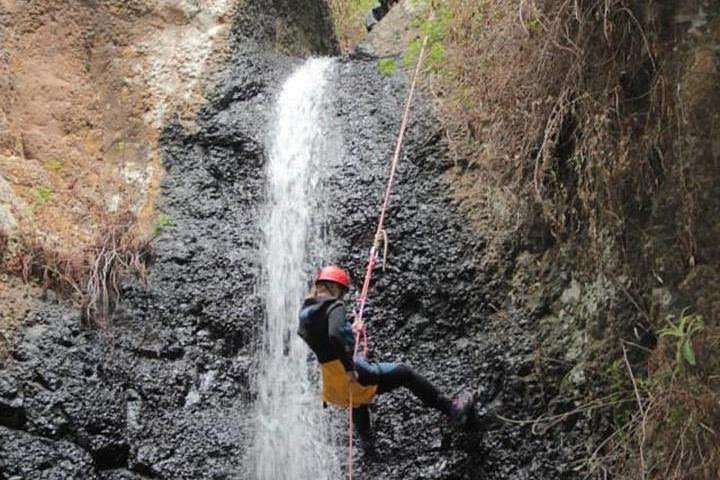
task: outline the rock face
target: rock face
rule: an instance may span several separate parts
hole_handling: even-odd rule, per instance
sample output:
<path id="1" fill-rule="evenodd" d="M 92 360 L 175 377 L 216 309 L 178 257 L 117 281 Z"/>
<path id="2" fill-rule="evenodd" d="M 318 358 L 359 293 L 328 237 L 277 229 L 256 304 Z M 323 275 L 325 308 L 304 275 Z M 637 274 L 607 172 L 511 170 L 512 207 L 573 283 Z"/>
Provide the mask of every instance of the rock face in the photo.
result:
<path id="1" fill-rule="evenodd" d="M 34 311 L 0 374 L 0 479 L 232 479 L 249 477 L 247 453 L 251 435 L 253 356 L 263 319 L 261 297 L 255 292 L 260 272 L 258 249 L 258 213 L 263 201 L 266 132 L 275 91 L 299 61 L 274 53 L 279 29 L 262 8 L 250 6 L 236 18 L 231 53 L 215 95 L 200 111 L 193 129 L 176 122 L 168 124 L 160 141 L 166 172 L 159 204 L 174 222 L 159 236 L 148 288 L 130 281 L 123 286 L 123 301 L 111 327 L 102 332 L 82 330 L 78 313 L 62 305 L 47 303 Z M 389 252 L 387 270 L 379 273 L 372 293 L 370 327 L 372 350 L 378 359 L 408 362 L 451 394 L 463 385 L 480 393 L 483 412 L 491 408 L 511 418 L 530 418 L 546 411 L 553 394 L 531 379 L 533 342 L 526 334 L 528 320 L 522 313 L 496 314 L 491 305 L 498 292 L 491 273 L 477 268 L 486 241 L 469 229 L 441 176 L 449 166 L 428 99 L 420 99 L 413 115 L 388 221 Z M 584 424 L 570 416 L 552 433 L 526 424 L 505 426 L 480 418 L 489 431 L 459 432 L 402 391 L 378 398 L 376 427 L 379 458 L 363 460 L 366 475 L 381 479 L 421 478 L 552 479 L 574 478 L 571 462 L 583 455 Z M 328 187 L 337 205 L 332 215 L 333 249 L 358 279 L 372 235 L 407 91 L 405 78 L 381 76 L 373 62 L 339 61 L 336 74 L 335 106 L 346 149 L 344 162 L 333 170 Z M 259 2 L 275 15 L 297 10 L 296 1 Z M 327 38 L 309 29 L 309 50 L 327 50 Z M 553 414 L 569 410 L 559 402 L 551 407 Z M 343 411 L 328 410 L 328 414 L 343 418 Z"/>
<path id="2" fill-rule="evenodd" d="M 406 51 L 408 46 L 418 33 L 416 28 L 412 27 L 412 21 L 422 9 L 421 2 L 411 0 L 398 3 L 387 14 L 369 33 L 356 49 L 356 55 L 380 58 L 402 56 Z"/>
<path id="3" fill-rule="evenodd" d="M 314 0 L 271 0 L 273 1 L 250 2 L 244 3 L 234 29 L 236 33 L 240 33 L 245 39 L 255 41 L 264 48 L 278 53 L 294 55 L 323 54 L 332 54 L 338 51 L 338 43 L 332 28 L 327 2 Z"/>

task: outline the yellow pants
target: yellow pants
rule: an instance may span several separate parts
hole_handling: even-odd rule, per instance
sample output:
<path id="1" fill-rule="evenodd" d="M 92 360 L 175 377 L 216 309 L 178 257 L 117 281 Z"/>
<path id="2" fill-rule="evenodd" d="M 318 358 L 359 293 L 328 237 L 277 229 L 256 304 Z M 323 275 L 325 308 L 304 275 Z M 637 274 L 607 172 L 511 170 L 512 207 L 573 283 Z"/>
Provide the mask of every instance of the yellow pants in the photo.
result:
<path id="1" fill-rule="evenodd" d="M 339 360 L 332 360 L 332 361 L 321 364 L 322 382 L 323 382 L 322 401 L 341 407 L 349 407 L 352 395 L 352 403 L 353 407 L 364 405 L 371 403 L 377 391 L 377 385 L 363 386 L 357 383 L 349 383 L 344 366 Z"/>

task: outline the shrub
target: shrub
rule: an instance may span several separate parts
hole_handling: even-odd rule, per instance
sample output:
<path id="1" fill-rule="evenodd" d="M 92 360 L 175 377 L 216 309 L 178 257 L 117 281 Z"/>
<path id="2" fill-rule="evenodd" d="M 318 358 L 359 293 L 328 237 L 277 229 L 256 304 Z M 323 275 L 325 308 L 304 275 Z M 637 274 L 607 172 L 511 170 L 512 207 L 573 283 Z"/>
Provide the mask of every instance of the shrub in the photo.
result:
<path id="1" fill-rule="evenodd" d="M 159 212 L 156 216 L 153 222 L 153 236 L 156 237 L 161 234 L 164 229 L 171 226 L 174 226 L 174 222 L 171 217 L 163 212 Z"/>
<path id="2" fill-rule="evenodd" d="M 119 282 L 124 275 L 132 274 L 144 281 L 147 273 L 147 265 L 150 255 L 150 242 L 138 229 L 135 218 L 130 214 L 107 217 L 102 231 L 97 234 L 95 242 L 79 251 L 70 249 L 54 249 L 35 232 L 23 235 L 17 252 L 1 265 L 3 271 L 18 276 L 27 282 L 35 281 L 45 290 L 52 290 L 65 297 L 72 299 L 81 307 L 84 321 L 90 326 L 105 327 L 119 297 Z"/>
<path id="3" fill-rule="evenodd" d="M 51 201 L 54 195 L 53 191 L 50 187 L 44 186 L 37 186 L 32 189 L 33 195 L 36 201 L 40 204 L 45 204 Z"/>
<path id="4" fill-rule="evenodd" d="M 693 345 L 693 340 L 704 328 L 704 321 L 701 315 L 694 314 L 688 315 L 684 310 L 676 323 L 670 322 L 668 326 L 658 331 L 660 338 L 668 338 L 675 342 L 674 348 L 675 350 L 674 375 L 684 370 L 686 364 L 690 366 L 696 366 L 697 362 L 695 352 Z"/>
<path id="5" fill-rule="evenodd" d="M 612 378 L 613 391 L 623 397 L 636 399 L 631 403 L 625 402 L 613 411 L 614 429 L 605 441 L 588 460 L 588 477 L 609 475 L 615 478 L 636 478 L 655 479 L 680 478 L 713 480 L 720 472 L 720 452 L 717 448 L 720 440 L 720 417 L 717 412 L 718 394 L 712 386 L 713 378 L 720 378 L 720 362 L 715 353 L 720 345 L 720 333 L 717 329 L 705 328 L 701 317 L 682 312 L 676 321 L 658 331 L 659 340 L 658 347 L 651 353 L 647 365 L 636 362 L 633 368 L 625 350 L 623 359 L 613 363 L 613 371 L 620 362 L 625 366 L 625 380 Z"/>
<path id="6" fill-rule="evenodd" d="M 627 362 L 639 374 L 631 381 L 617 377 L 624 360 L 613 358 L 613 349 L 589 351 L 588 359 L 608 366 L 606 378 L 597 378 L 638 397 L 635 407 L 618 409 L 614 430 L 600 442 L 596 467 L 613 478 L 654 479 L 676 478 L 715 479 L 720 473 L 718 398 L 716 382 L 719 377 L 718 354 L 717 312 L 708 307 L 697 315 L 681 314 L 671 326 L 658 325 L 658 319 L 647 313 L 653 284 L 673 290 L 694 270 L 700 256 L 708 269 L 718 264 L 717 227 L 718 195 L 720 173 L 714 156 L 699 138 L 717 138 L 718 124 L 716 117 L 718 71 L 716 54 L 691 55 L 694 40 L 673 22 L 679 4 L 618 0 L 599 2 L 499 2 L 448 0 L 435 3 L 435 17 L 426 12 L 415 23 L 430 41 L 424 81 L 439 101 L 441 120 L 457 167 L 453 170 L 466 207 L 490 214 L 489 228 L 507 223 L 518 244 L 529 244 L 527 231 L 543 231 L 577 263 L 572 268 L 591 276 L 631 278 L 632 294 L 621 284 L 605 329 L 606 338 L 592 345 L 611 345 L 622 338 L 643 336 L 643 350 Z M 421 40 L 412 42 L 402 62 L 407 68 L 415 64 Z M 493 211 L 500 199 L 510 204 Z M 717 8 L 708 21 L 717 24 Z"/>
<path id="7" fill-rule="evenodd" d="M 391 77 L 395 74 L 396 70 L 396 60 L 393 58 L 384 58 L 378 60 L 378 68 L 381 73 L 387 77 Z"/>
<path id="8" fill-rule="evenodd" d="M 420 35 L 411 41 L 403 58 L 403 66 L 409 69 L 415 67 L 425 37 L 428 37 L 428 54 L 424 61 L 424 70 L 440 74 L 449 70 L 445 64 L 446 48 L 445 41 L 455 19 L 453 11 L 448 6 L 443 6 L 431 11 L 426 9 L 421 11 L 414 21 L 414 26 Z"/>
<path id="9" fill-rule="evenodd" d="M 56 160 L 50 160 L 45 163 L 45 166 L 47 170 L 55 172 L 59 172 L 63 168 L 63 164 L 60 161 Z"/>

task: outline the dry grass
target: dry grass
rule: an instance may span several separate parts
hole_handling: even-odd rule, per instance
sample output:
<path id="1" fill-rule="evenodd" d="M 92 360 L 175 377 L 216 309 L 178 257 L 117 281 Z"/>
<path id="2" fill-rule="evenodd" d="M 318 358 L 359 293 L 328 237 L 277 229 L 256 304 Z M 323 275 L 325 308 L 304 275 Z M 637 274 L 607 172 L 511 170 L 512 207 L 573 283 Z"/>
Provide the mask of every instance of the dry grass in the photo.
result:
<path id="1" fill-rule="evenodd" d="M 22 278 L 26 282 L 36 281 L 44 290 L 52 290 L 65 297 L 73 299 L 82 309 L 84 321 L 90 326 L 105 327 L 119 297 L 119 283 L 123 276 L 132 274 L 144 281 L 147 273 L 146 267 L 150 252 L 150 239 L 143 233 L 132 215 L 120 215 L 106 218 L 103 229 L 92 244 L 79 250 L 52 248 L 51 243 L 36 232 L 24 235 L 20 245 L 10 258 L 6 258 L 1 266 L 3 271 Z"/>
<path id="2" fill-rule="evenodd" d="M 677 352 L 680 344 L 664 337 L 646 362 L 631 366 L 627 352 L 623 347 L 627 378 L 625 393 L 633 392 L 636 402 L 633 408 L 619 408 L 614 412 L 617 419 L 614 430 L 587 461 L 588 473 L 587 478 L 609 478 L 655 480 L 683 479 L 706 480 L 720 478 L 720 413 L 717 408 L 720 397 L 718 382 L 720 378 L 720 361 L 716 353 L 720 343 L 720 330 L 711 328 L 691 340 L 696 360 L 692 366 L 681 360 L 679 364 Z"/>
<path id="3" fill-rule="evenodd" d="M 642 240 L 637 226 L 648 218 L 659 191 L 676 200 L 671 208 L 680 213 L 672 219 L 673 244 L 663 246 L 676 249 L 686 268 L 698 257 L 697 236 L 703 236 L 703 210 L 715 208 L 704 199 L 720 175 L 709 154 L 701 152 L 695 139 L 718 134 L 696 117 L 713 115 L 697 105 L 698 98 L 710 103 L 717 98 L 707 91 L 717 80 L 713 73 L 712 59 L 696 59 L 692 79 L 684 79 L 687 50 L 671 48 L 684 40 L 666 24 L 672 22 L 674 7 L 661 7 L 634 0 L 608 0 L 589 2 L 570 0 L 500 2 L 447 0 L 437 18 L 450 17 L 449 26 L 441 25 L 442 60 L 433 62 L 428 83 L 440 99 L 442 116 L 453 153 L 466 170 L 471 170 L 486 191 L 512 190 L 516 201 L 513 211 L 523 211 L 530 220 L 539 212 L 557 240 L 581 236 L 588 244 L 585 267 L 596 268 L 608 234 L 635 248 Z"/>
<path id="4" fill-rule="evenodd" d="M 454 20 L 444 39 L 447 60 L 437 69 L 432 85 L 441 99 L 454 153 L 486 172 L 489 183 L 505 184 L 512 179 L 516 191 L 524 192 L 528 200 L 538 205 L 557 237 L 581 231 L 594 233 L 601 229 L 608 212 L 621 216 L 629 200 L 652 191 L 657 186 L 657 173 L 647 160 L 659 150 L 669 150 L 667 130 L 676 124 L 672 90 L 653 52 L 658 51 L 659 38 L 650 34 L 652 19 L 638 20 L 636 13 L 622 0 L 599 2 L 558 1 L 536 2 L 509 2 L 501 6 L 479 1 L 472 6 L 461 0 L 446 2 Z"/>
<path id="5" fill-rule="evenodd" d="M 350 52 L 366 36 L 365 22 L 364 22 L 366 14 L 379 3 L 377 0 L 328 0 L 331 12 L 335 30 L 336 31 L 342 52 Z"/>
<path id="6" fill-rule="evenodd" d="M 191 121 L 203 101 L 204 91 L 214 85 L 215 71 L 229 47 L 227 41 L 235 11 L 243 2 L 212 0 L 198 13 L 192 2 L 114 1 L 91 4 L 82 1 L 46 0 L 36 1 L 2 2 L 3 41 L 0 47 L 0 70 L 4 74 L 0 83 L 0 176 L 3 200 L 19 226 L 20 244 L 13 244 L 13 255 L 0 260 L 3 267 L 79 301 L 87 318 L 95 322 L 105 321 L 117 294 L 118 277 L 123 271 L 145 274 L 142 259 L 146 255 L 147 243 L 137 231 L 150 226 L 163 169 L 157 147 L 164 120 L 178 114 L 183 121 Z"/>

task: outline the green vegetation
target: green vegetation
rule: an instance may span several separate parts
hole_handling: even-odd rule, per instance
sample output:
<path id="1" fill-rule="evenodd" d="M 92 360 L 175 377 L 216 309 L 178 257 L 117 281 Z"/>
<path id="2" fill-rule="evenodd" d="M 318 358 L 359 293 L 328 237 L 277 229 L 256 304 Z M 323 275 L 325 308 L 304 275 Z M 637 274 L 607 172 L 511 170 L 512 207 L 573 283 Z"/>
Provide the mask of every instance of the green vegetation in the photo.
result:
<path id="1" fill-rule="evenodd" d="M 612 463 L 619 478 L 667 478 L 661 473 L 670 469 L 686 471 L 696 470 L 699 474 L 690 478 L 706 479 L 715 478 L 720 460 L 720 453 L 717 449 L 717 429 L 720 425 L 716 412 L 717 397 L 709 379 L 718 378 L 720 367 L 716 352 L 720 338 L 717 329 L 707 329 L 701 315 L 687 313 L 687 309 L 681 312 L 677 319 L 658 331 L 658 345 L 644 361 L 631 363 L 627 352 L 623 349 L 624 358 L 614 362 L 608 370 L 611 390 L 627 400 L 613 410 L 613 422 L 616 435 L 610 437 L 609 451 L 621 452 L 605 460 L 605 467 Z M 685 456 L 676 457 L 678 446 L 691 441 L 695 448 Z M 622 364 L 625 368 L 624 379 L 619 375 Z M 647 460 L 652 456 L 657 458 L 651 463 Z"/>
<path id="2" fill-rule="evenodd" d="M 161 234 L 164 229 L 168 227 L 174 226 L 174 222 L 173 222 L 172 218 L 163 212 L 159 212 L 155 218 L 153 224 L 153 236 L 156 237 Z"/>
<path id="3" fill-rule="evenodd" d="M 706 326 L 702 316 L 698 314 L 689 314 L 686 308 L 672 321 L 668 321 L 668 326 L 657 331 L 657 346 L 651 351 L 632 343 L 624 343 L 621 357 L 612 362 L 605 370 L 603 391 L 613 400 L 607 402 L 614 431 L 608 439 L 608 451 L 613 452 L 600 463 L 589 462 L 589 470 L 610 468 L 620 478 L 668 478 L 661 473 L 669 469 L 696 470 L 701 473 L 690 478 L 707 479 L 714 478 L 720 461 L 716 435 L 720 422 L 715 412 L 717 398 L 709 379 L 717 378 L 720 373 L 720 361 L 716 354 L 720 336 L 717 330 Z M 676 456 L 678 445 L 691 441 L 695 447 L 686 457 Z"/>
<path id="4" fill-rule="evenodd" d="M 433 10 L 425 9 L 421 14 L 417 16 L 414 22 L 414 27 L 419 31 L 419 36 L 410 43 L 403 59 L 403 64 L 405 68 L 412 68 L 416 65 L 425 37 L 428 37 L 427 54 L 424 63 L 424 69 L 439 73 L 445 70 L 446 47 L 445 42 L 454 20 L 454 12 L 446 5 Z"/>
<path id="5" fill-rule="evenodd" d="M 50 171 L 57 172 L 58 172 L 63 169 L 63 165 L 60 161 L 56 160 L 50 160 L 45 163 L 45 168 Z"/>
<path id="6" fill-rule="evenodd" d="M 525 25 L 527 30 L 530 32 L 536 32 L 540 29 L 541 25 L 541 21 L 537 18 L 533 18 L 533 19 L 527 21 Z"/>
<path id="7" fill-rule="evenodd" d="M 417 60 L 419 56 L 422 44 L 422 40 L 416 39 L 410 43 L 402 61 L 404 67 L 407 69 L 413 68 L 416 64 Z"/>
<path id="8" fill-rule="evenodd" d="M 395 74 L 396 70 L 396 60 L 393 58 L 383 58 L 378 60 L 378 68 L 381 73 L 386 76 L 391 78 Z"/>
<path id="9" fill-rule="evenodd" d="M 37 186 L 32 189 L 32 193 L 36 200 L 40 204 L 45 204 L 51 201 L 54 195 L 53 191 L 50 187 L 44 186 Z"/>
<path id="10" fill-rule="evenodd" d="M 624 365 L 622 359 L 616 359 L 605 369 L 605 376 L 608 382 L 610 392 L 618 392 L 624 390 L 627 383 L 627 379 Z"/>
<path id="11" fill-rule="evenodd" d="M 686 310 L 681 313 L 680 317 L 676 323 L 669 322 L 669 326 L 660 330 L 658 333 L 660 337 L 665 337 L 669 338 L 675 342 L 675 365 L 673 371 L 675 375 L 684 369 L 684 362 L 691 366 L 697 366 L 697 361 L 692 342 L 695 336 L 704 330 L 704 321 L 702 315 L 693 314 L 687 315 Z"/>

